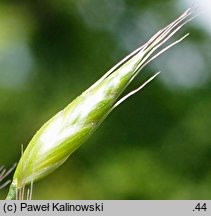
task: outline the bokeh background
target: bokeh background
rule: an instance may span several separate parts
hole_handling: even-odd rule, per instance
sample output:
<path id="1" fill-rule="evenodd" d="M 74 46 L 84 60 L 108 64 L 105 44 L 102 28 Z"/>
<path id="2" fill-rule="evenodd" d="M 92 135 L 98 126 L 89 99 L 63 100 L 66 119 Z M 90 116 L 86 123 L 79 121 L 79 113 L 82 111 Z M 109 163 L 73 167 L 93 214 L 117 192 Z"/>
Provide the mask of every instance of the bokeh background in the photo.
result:
<path id="1" fill-rule="evenodd" d="M 90 139 L 71 156 L 64 165 L 47 177 L 34 185 L 33 198 L 38 199 L 211 199 L 211 71 L 211 16 L 211 4 L 210 0 L 204 0 L 199 3 L 206 8 L 201 16 L 185 26 L 175 38 L 175 40 L 187 32 L 192 33 L 186 40 L 168 51 L 145 68 L 129 89 L 133 89 L 153 73 L 161 70 L 162 74 L 140 93 L 131 98 L 112 113 Z M 36 1 L 21 0 L 0 0 L 0 163 L 9 168 L 13 163 L 19 160 L 21 152 L 21 143 L 26 146 L 36 131 L 51 117 L 87 88 L 123 57 L 136 48 L 156 32 L 178 16 L 195 2 L 190 0 L 49 0 Z M 0 191 L 0 199 L 4 199 L 9 188 Z"/>

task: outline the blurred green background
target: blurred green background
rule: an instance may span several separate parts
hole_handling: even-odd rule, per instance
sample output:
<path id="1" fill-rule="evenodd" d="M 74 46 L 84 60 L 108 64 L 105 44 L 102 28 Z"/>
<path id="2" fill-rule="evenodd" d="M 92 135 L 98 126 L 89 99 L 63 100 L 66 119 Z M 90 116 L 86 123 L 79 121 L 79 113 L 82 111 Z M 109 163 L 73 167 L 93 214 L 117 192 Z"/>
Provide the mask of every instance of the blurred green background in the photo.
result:
<path id="1" fill-rule="evenodd" d="M 162 71 L 161 75 L 140 93 L 131 98 L 112 113 L 90 139 L 75 152 L 62 167 L 41 181 L 34 184 L 33 199 L 211 199 L 211 133 L 211 72 L 211 43 L 210 36 L 211 32 L 210 15 L 211 3 L 207 0 L 203 0 L 208 11 L 187 25 L 177 35 L 175 39 L 187 32 L 192 33 L 186 40 L 168 51 L 145 68 L 144 72 L 137 78 L 129 89 L 133 89 L 153 72 Z M 154 33 L 174 19 L 195 2 L 190 0 L 47 0 L 37 1 L 21 0 L 17 1 L 1 0 L 0 5 L 0 148 L 0 164 L 9 167 L 20 158 L 22 144 L 26 145 L 42 124 L 64 107 L 94 82 L 123 57 L 143 43 Z M 4 199 L 8 189 L 0 190 L 0 199 Z"/>

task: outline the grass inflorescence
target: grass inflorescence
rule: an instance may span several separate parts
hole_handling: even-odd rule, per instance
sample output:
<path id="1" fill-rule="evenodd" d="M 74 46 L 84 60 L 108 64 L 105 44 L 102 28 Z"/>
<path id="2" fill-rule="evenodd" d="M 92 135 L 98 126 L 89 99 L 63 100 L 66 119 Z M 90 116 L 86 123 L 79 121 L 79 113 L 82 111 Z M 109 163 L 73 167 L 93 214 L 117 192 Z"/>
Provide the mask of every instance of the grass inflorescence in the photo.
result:
<path id="1" fill-rule="evenodd" d="M 163 47 L 164 44 L 189 21 L 194 18 L 193 9 L 188 9 L 178 18 L 164 28 L 159 31 L 144 44 L 126 57 L 105 74 L 100 79 L 62 110 L 58 113 L 42 126 L 34 136 L 25 150 L 16 168 L 7 198 L 8 199 L 20 199 L 24 198 L 25 190 L 25 185 L 31 185 L 27 197 L 31 198 L 33 182 L 34 182 L 46 176 L 64 163 L 67 159 L 80 145 L 84 143 L 110 113 L 116 107 L 129 97 L 137 92 L 158 75 L 160 73 L 157 73 L 135 90 L 126 95 L 121 97 L 122 93 L 138 74 L 142 68 L 168 49 L 188 36 L 187 34 L 174 42 Z"/>

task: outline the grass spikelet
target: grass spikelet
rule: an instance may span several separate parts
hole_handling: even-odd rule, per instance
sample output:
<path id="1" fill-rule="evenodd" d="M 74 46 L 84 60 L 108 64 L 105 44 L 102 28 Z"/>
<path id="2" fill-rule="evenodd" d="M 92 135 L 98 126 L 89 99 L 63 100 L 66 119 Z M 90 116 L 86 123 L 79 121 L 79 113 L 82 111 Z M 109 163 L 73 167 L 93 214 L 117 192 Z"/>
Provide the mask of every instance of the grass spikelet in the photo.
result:
<path id="1" fill-rule="evenodd" d="M 24 187 L 42 178 L 50 173 L 63 164 L 68 157 L 83 143 L 88 139 L 91 134 L 95 131 L 111 111 L 129 97 L 137 92 L 145 86 L 149 82 L 158 75 L 158 73 L 153 76 L 146 82 L 137 89 L 125 96 L 120 97 L 121 94 L 137 75 L 141 70 L 146 65 L 162 53 L 185 38 L 188 34 L 167 46 L 162 48 L 163 45 L 184 25 L 194 17 L 192 9 L 188 9 L 177 19 L 155 34 L 152 38 L 121 61 L 110 70 L 101 78 L 66 107 L 42 126 L 34 136 L 28 145 L 21 158 L 16 169 L 7 199 L 15 199 L 18 190 L 24 192 Z M 31 196 L 30 191 L 27 196 Z M 23 199 L 23 193 L 21 196 Z"/>

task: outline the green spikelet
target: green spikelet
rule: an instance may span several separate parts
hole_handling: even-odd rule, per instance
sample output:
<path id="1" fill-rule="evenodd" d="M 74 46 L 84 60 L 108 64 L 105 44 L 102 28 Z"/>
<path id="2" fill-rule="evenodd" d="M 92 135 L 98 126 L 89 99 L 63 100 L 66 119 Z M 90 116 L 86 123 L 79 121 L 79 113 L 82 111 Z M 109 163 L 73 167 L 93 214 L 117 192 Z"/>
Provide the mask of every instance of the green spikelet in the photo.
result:
<path id="1" fill-rule="evenodd" d="M 186 35 L 179 40 L 162 49 L 158 49 L 185 24 L 193 18 L 191 9 L 189 9 L 177 19 L 152 37 L 147 43 L 140 47 L 115 66 L 93 85 L 78 97 L 65 108 L 57 114 L 41 127 L 41 128 L 34 136 L 28 145 L 21 158 L 16 169 L 7 199 L 14 199 L 17 195 L 17 191 L 24 187 L 24 186 L 42 178 L 60 166 L 80 145 L 86 141 L 89 137 L 97 128 L 111 111 L 125 99 L 139 90 L 148 82 L 154 78 L 157 74 L 151 78 L 139 88 L 122 98 L 119 98 L 121 94 L 136 76 L 144 66 L 170 47 L 181 41 Z"/>

